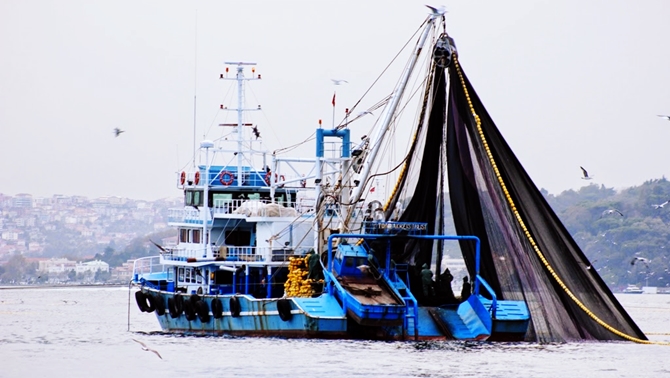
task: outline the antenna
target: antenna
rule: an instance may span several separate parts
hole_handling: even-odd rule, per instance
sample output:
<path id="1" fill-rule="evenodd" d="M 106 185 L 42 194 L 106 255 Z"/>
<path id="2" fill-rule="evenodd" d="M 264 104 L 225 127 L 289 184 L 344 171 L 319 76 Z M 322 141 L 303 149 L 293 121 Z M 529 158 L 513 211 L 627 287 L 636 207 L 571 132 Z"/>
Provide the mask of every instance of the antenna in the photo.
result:
<path id="1" fill-rule="evenodd" d="M 196 163 L 196 140 L 197 102 L 197 33 L 197 10 L 196 8 L 195 19 L 195 25 L 194 48 L 194 92 L 193 125 L 193 158 L 192 160 L 193 168 L 195 171 Z"/>

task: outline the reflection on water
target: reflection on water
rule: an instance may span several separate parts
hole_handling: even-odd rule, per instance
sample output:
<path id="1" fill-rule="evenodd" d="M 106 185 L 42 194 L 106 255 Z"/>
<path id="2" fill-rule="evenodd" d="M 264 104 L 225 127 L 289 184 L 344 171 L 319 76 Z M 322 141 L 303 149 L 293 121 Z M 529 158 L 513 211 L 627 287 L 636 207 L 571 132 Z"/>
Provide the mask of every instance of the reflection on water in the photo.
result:
<path id="1" fill-rule="evenodd" d="M 654 375 L 659 376 L 670 374 L 670 363 L 666 362 L 670 346 L 642 345 L 626 342 L 599 342 L 555 344 L 463 342 L 382 342 L 339 340 L 299 340 L 274 338 L 209 337 L 179 336 L 162 333 L 153 314 L 140 313 L 126 288 L 113 288 L 87 288 L 19 289 L 0 290 L 0 347 L 3 362 L 0 377 L 120 377 L 133 375 L 145 377 L 256 376 L 290 377 L 327 375 L 331 377 L 416 377 L 465 376 L 490 377 L 511 376 L 536 377 L 595 376 L 614 377 Z M 643 331 L 651 333 L 650 340 L 670 341 L 670 295 L 621 295 L 617 297 Z M 132 338 L 140 340 L 161 353 L 163 359 L 143 350 Z M 644 355 L 644 363 L 638 358 Z"/>

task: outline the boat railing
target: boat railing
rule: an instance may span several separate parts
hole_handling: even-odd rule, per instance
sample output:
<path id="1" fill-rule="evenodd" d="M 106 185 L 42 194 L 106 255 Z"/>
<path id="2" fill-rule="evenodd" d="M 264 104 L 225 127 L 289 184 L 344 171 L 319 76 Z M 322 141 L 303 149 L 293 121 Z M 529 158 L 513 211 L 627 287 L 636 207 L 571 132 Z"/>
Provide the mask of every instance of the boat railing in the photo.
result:
<path id="1" fill-rule="evenodd" d="M 491 309 L 491 318 L 496 320 L 497 301 L 497 297 L 494 290 L 490 286 L 483 277 L 478 274 L 474 277 L 476 277 L 476 282 L 480 283 L 488 292 L 491 296 L 492 300 Z M 479 285 L 475 285 L 475 295 L 479 295 Z"/>
<path id="2" fill-rule="evenodd" d="M 202 224 L 202 216 L 198 210 L 194 208 L 173 208 L 168 210 L 168 222 L 190 223 L 197 224 Z"/>
<path id="3" fill-rule="evenodd" d="M 133 280 L 137 282 L 140 277 L 146 277 L 156 273 L 161 273 L 165 271 L 165 265 L 160 262 L 160 256 L 151 256 L 147 257 L 142 257 L 135 260 L 133 264 Z"/>

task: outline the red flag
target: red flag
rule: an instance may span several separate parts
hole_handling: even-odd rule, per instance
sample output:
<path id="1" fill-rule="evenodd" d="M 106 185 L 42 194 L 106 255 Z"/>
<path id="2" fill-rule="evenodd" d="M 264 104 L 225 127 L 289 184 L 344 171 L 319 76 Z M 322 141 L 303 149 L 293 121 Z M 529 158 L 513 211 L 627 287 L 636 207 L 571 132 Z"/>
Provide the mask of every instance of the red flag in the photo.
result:
<path id="1" fill-rule="evenodd" d="M 336 94 L 335 92 L 332 99 L 332 105 L 335 106 Z"/>
<path id="2" fill-rule="evenodd" d="M 375 187 L 371 187 L 370 192 L 374 192 L 375 191 Z"/>

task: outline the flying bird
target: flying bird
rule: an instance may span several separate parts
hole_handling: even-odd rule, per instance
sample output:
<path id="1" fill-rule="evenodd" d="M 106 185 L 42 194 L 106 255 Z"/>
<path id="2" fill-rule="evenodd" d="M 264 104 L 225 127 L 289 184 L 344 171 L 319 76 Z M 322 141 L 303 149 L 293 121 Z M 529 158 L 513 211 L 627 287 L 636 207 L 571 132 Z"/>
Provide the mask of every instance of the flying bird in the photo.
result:
<path id="1" fill-rule="evenodd" d="M 149 348 L 142 342 L 138 340 L 134 339 L 131 339 L 134 341 L 138 343 L 142 346 L 142 350 L 147 351 L 149 351 L 155 353 L 158 357 L 162 359 L 162 357 L 159 353 L 159 352 L 153 349 Z"/>
<path id="2" fill-rule="evenodd" d="M 442 15 L 447 12 L 444 6 L 440 6 L 439 8 L 433 7 L 434 6 L 424 5 L 429 8 L 433 14 L 440 15 Z"/>
<path id="3" fill-rule="evenodd" d="M 616 214 L 621 215 L 619 216 L 624 216 L 623 213 L 616 209 L 609 209 L 604 211 L 603 211 L 600 217 L 601 218 L 607 215 Z"/>
<path id="4" fill-rule="evenodd" d="M 256 138 L 257 140 L 260 136 L 260 133 L 257 127 L 258 126 L 253 126 L 252 129 L 252 131 Z"/>
<path id="5" fill-rule="evenodd" d="M 653 204 L 654 209 L 657 209 L 662 208 L 670 202 L 670 201 L 666 201 L 660 204 Z"/>
<path id="6" fill-rule="evenodd" d="M 670 116 L 666 115 L 658 115 L 658 117 L 665 118 L 665 119 L 670 121 Z"/>
<path id="7" fill-rule="evenodd" d="M 651 261 L 649 259 L 642 257 L 635 257 L 631 260 L 630 264 L 634 266 L 637 261 L 645 262 L 643 263 L 647 264 Z"/>
<path id="8" fill-rule="evenodd" d="M 344 83 L 348 83 L 348 81 L 340 79 L 331 79 L 331 81 L 332 81 L 334 85 L 340 85 Z"/>
<path id="9" fill-rule="evenodd" d="M 585 180 L 589 180 L 592 179 L 592 176 L 589 176 L 588 172 L 584 168 L 580 166 L 581 169 L 583 173 L 583 176 L 581 178 Z"/>
<path id="10" fill-rule="evenodd" d="M 113 133 L 114 131 L 115 137 L 118 137 L 121 133 L 125 132 L 125 131 L 118 128 L 114 128 Z"/>

